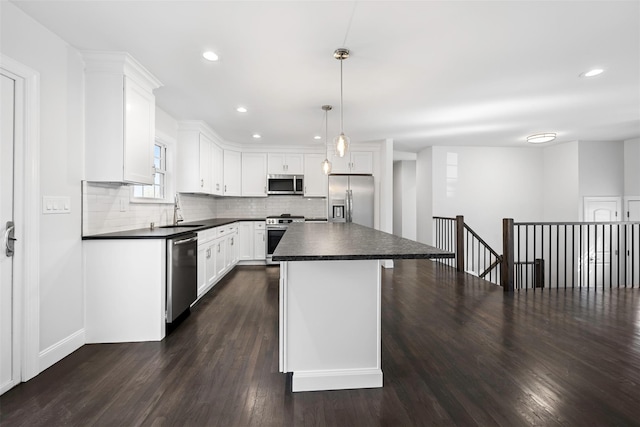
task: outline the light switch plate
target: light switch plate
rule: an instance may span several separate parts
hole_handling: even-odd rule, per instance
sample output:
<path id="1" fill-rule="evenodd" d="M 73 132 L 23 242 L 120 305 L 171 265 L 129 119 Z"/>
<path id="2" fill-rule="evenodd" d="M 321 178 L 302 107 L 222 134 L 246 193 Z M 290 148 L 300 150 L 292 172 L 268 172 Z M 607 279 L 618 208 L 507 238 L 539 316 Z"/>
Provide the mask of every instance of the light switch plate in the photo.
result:
<path id="1" fill-rule="evenodd" d="M 70 197 L 62 196 L 43 196 L 42 201 L 42 214 L 67 214 L 71 212 L 71 208 Z"/>

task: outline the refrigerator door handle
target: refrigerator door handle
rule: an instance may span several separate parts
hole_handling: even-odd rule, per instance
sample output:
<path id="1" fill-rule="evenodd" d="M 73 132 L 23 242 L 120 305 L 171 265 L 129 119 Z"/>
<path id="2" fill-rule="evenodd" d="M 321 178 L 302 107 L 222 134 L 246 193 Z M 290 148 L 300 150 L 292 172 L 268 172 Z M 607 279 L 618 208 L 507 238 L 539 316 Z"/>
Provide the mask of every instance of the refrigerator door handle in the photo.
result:
<path id="1" fill-rule="evenodd" d="M 347 216 L 346 221 L 348 222 L 352 222 L 353 220 L 353 191 L 349 189 L 348 191 L 347 189 Z"/>

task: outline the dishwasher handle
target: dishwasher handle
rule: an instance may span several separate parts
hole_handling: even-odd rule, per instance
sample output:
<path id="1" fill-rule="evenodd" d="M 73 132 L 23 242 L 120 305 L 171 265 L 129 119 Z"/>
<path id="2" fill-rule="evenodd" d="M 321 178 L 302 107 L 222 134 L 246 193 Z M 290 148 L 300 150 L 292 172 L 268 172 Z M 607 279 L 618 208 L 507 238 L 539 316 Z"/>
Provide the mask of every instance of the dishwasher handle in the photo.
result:
<path id="1" fill-rule="evenodd" d="M 174 241 L 173 244 L 175 246 L 185 244 L 191 242 L 197 241 L 197 236 L 195 237 L 193 237 L 181 240 Z"/>

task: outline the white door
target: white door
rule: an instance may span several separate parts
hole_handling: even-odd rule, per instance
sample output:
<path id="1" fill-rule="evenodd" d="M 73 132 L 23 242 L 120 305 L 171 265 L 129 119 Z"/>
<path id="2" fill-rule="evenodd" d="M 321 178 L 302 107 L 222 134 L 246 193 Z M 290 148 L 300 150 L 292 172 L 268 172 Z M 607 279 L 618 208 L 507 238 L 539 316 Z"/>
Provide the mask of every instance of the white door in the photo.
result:
<path id="1" fill-rule="evenodd" d="M 627 224 L 627 255 L 627 284 L 636 287 L 640 285 L 640 224 Z M 631 197 L 625 198 L 625 204 L 626 220 L 630 222 L 636 222 L 640 223 L 640 196 L 638 197 Z"/>
<path id="2" fill-rule="evenodd" d="M 17 310 L 17 298 L 13 280 L 13 265 L 14 259 L 9 249 L 13 244 L 12 237 L 12 228 L 9 222 L 14 220 L 13 213 L 13 196 L 14 185 L 13 178 L 15 123 L 15 112 L 16 92 L 21 90 L 20 80 L 3 70 L 0 74 L 1 82 L 0 90 L 1 96 L 0 113 L 1 117 L 0 164 L 0 230 L 2 238 L 2 246 L 0 250 L 0 339 L 0 395 L 20 382 L 20 359 L 16 310 Z"/>
<path id="3" fill-rule="evenodd" d="M 585 282 L 591 287 L 607 287 L 611 284 L 618 285 L 618 232 L 616 225 L 610 226 L 606 224 L 595 224 L 588 226 L 586 233 L 583 233 L 584 247 L 587 251 L 583 256 L 583 263 L 587 264 L 583 270 L 586 275 Z M 621 197 L 584 197 L 584 221 L 599 223 L 621 221 Z"/>

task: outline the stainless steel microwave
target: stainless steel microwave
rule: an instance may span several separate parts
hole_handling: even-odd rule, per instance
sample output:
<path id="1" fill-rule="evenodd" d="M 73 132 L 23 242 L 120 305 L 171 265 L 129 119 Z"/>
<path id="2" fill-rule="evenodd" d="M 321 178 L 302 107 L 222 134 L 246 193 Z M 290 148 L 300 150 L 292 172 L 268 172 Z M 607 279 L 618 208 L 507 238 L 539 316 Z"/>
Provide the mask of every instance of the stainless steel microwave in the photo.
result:
<path id="1" fill-rule="evenodd" d="M 274 195 L 302 195 L 304 192 L 304 175 L 271 175 L 271 174 L 267 176 L 267 194 Z"/>

